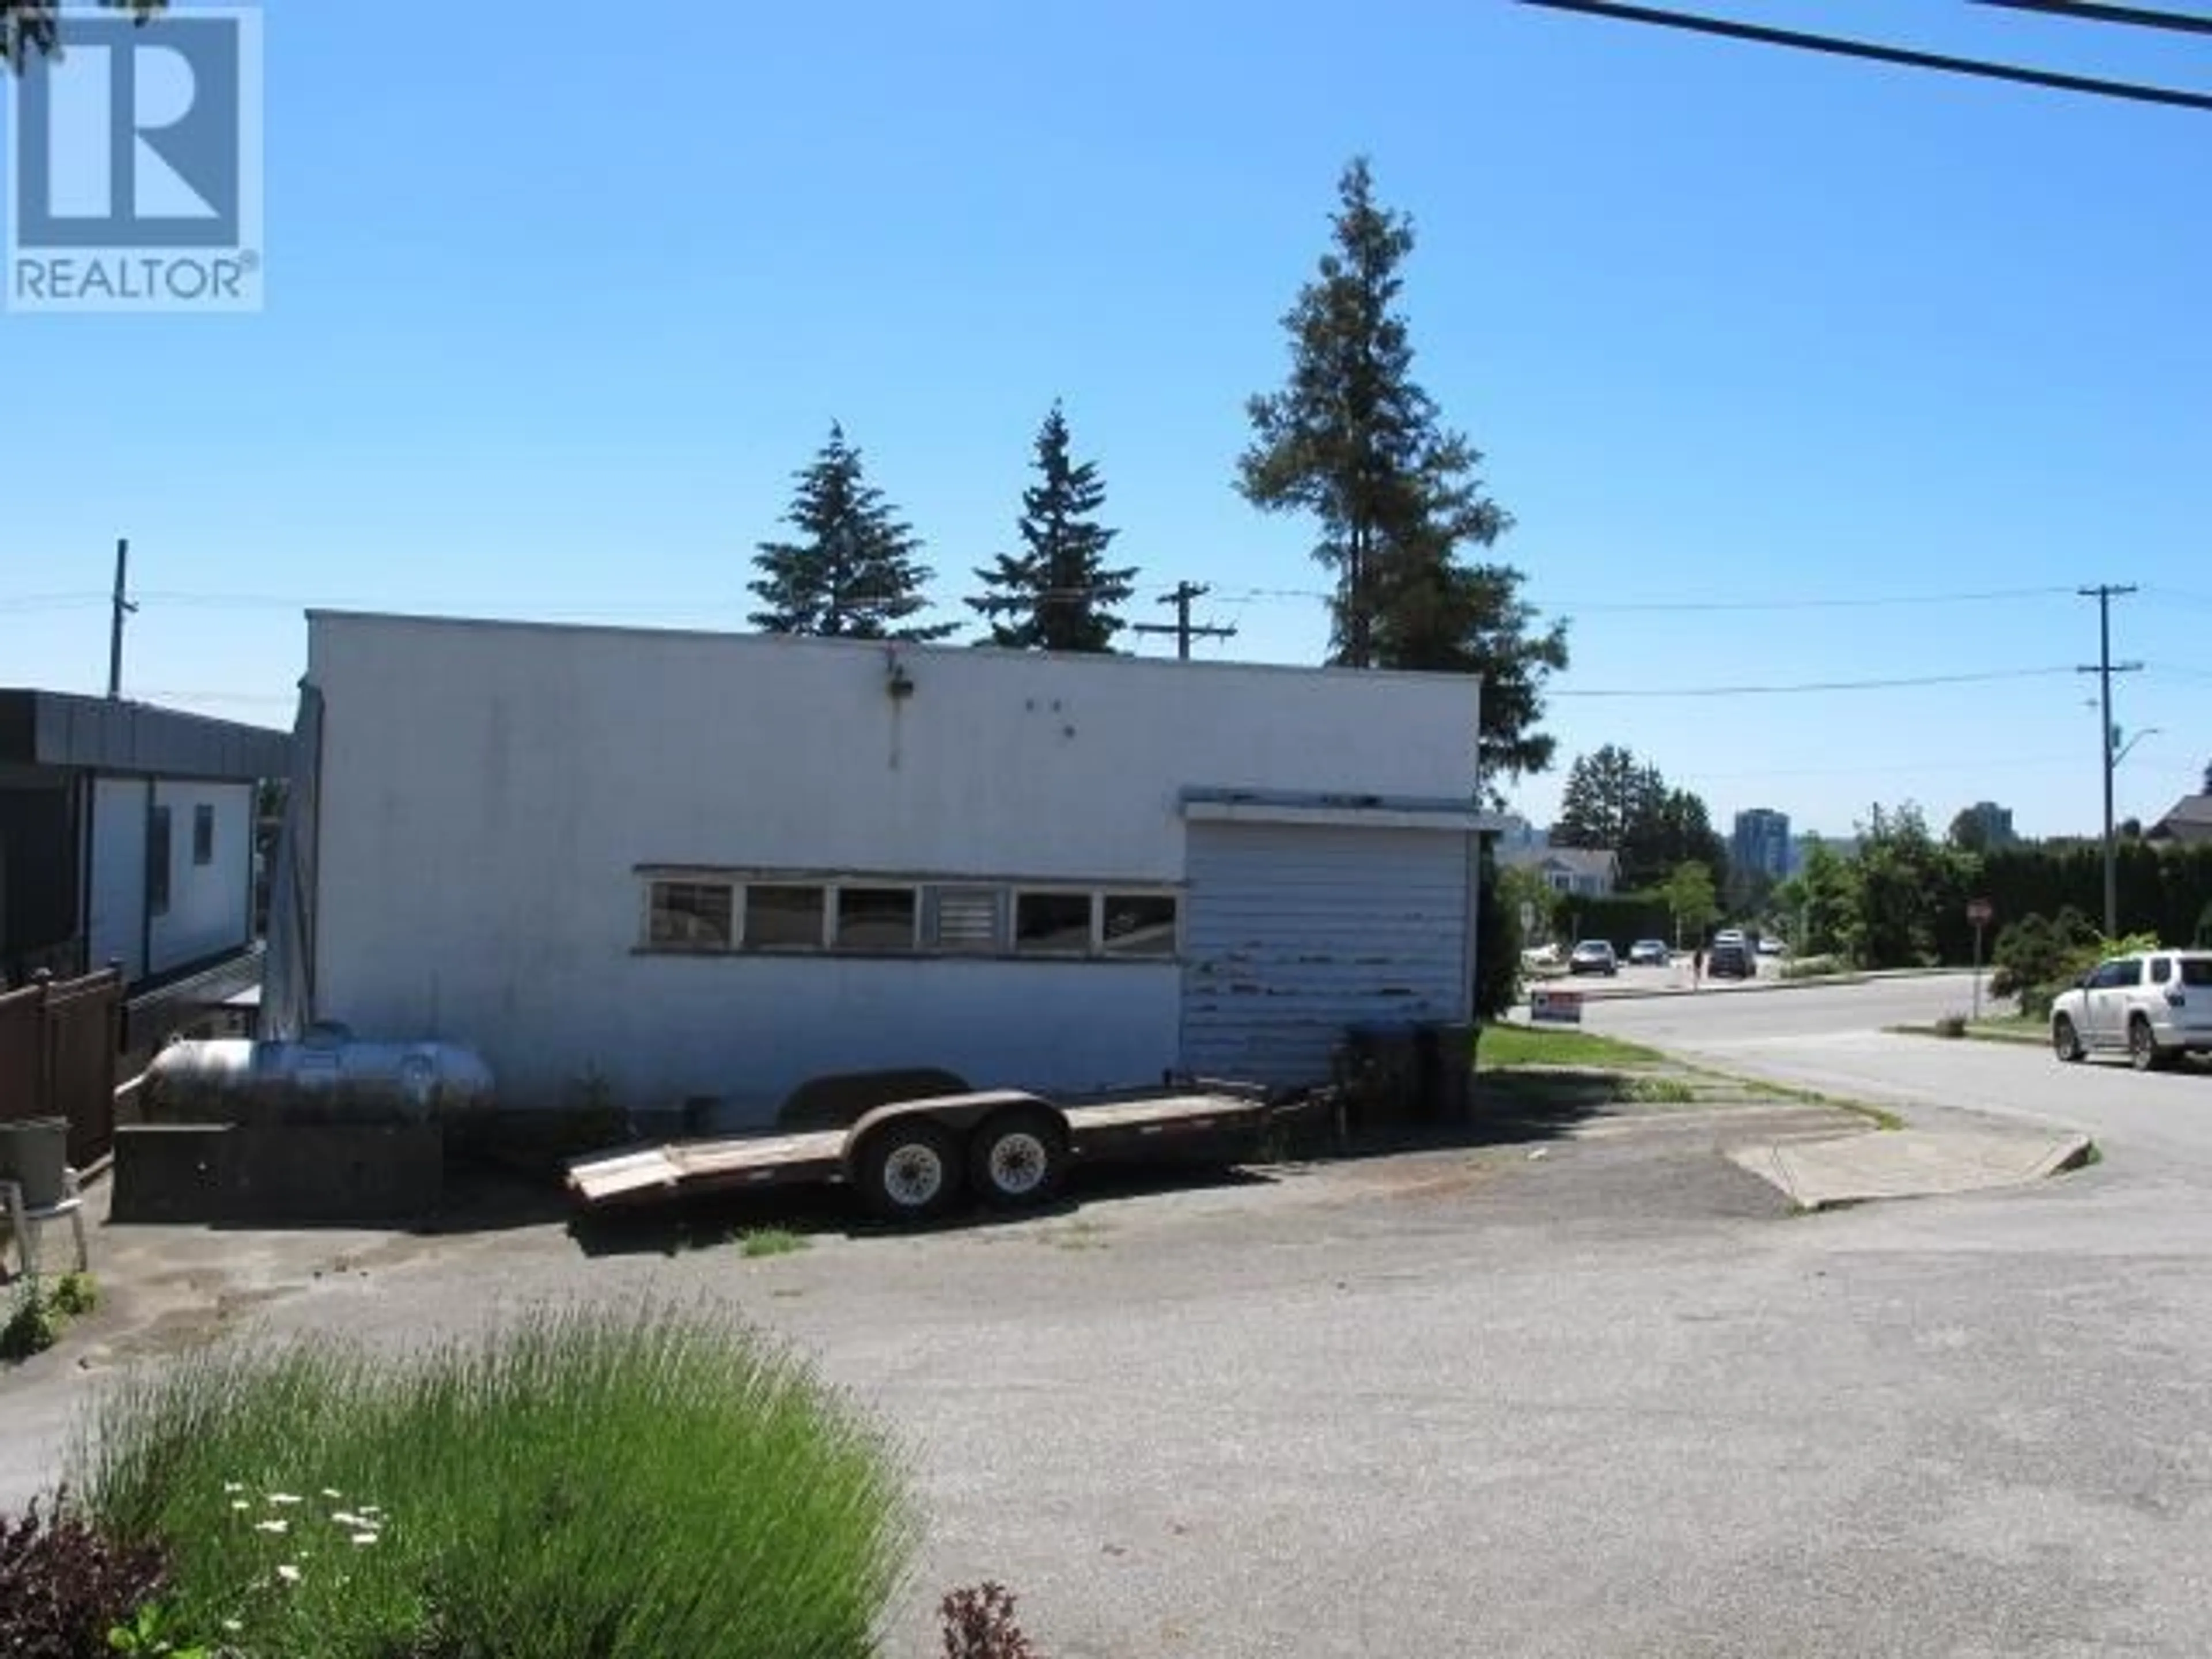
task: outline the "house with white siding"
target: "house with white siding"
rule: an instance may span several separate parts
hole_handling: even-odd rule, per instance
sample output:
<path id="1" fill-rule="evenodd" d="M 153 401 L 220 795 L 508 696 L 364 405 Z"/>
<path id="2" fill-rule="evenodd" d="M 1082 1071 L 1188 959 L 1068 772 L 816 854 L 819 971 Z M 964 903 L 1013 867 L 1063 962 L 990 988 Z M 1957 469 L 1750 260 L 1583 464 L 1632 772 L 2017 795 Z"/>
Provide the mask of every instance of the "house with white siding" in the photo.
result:
<path id="1" fill-rule="evenodd" d="M 333 1020 L 362 1036 L 467 1042 L 490 1060 L 508 1104 L 564 1103 L 586 1087 L 642 1112 L 712 1098 L 720 1127 L 764 1121 L 809 1076 L 889 1067 L 942 1066 L 975 1084 L 1070 1093 L 1158 1084 L 1170 1072 L 1289 1085 L 1323 1081 L 1349 1028 L 1468 1018 L 1480 833 L 1475 752 L 1480 687 L 1474 678 L 793 638 L 319 612 L 313 613 L 264 1023 L 277 1031 Z"/>

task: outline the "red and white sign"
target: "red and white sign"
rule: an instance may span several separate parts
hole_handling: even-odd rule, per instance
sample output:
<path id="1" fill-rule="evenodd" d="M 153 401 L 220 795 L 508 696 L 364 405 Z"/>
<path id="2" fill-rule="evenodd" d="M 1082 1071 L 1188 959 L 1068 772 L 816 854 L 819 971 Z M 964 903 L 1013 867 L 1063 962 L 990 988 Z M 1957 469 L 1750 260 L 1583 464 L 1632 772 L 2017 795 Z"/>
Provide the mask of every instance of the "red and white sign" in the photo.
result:
<path id="1" fill-rule="evenodd" d="M 1971 924 L 1977 927 L 1985 927 L 1993 918 L 1993 908 L 1990 901 L 1984 899 L 1976 899 L 1970 902 L 1966 908 L 1967 917 Z"/>
<path id="2" fill-rule="evenodd" d="M 1561 1023 L 1579 1024 L 1582 1020 L 1583 993 L 1577 991 L 1540 987 L 1533 988 L 1530 996 L 1530 1017 L 1533 1023 Z"/>

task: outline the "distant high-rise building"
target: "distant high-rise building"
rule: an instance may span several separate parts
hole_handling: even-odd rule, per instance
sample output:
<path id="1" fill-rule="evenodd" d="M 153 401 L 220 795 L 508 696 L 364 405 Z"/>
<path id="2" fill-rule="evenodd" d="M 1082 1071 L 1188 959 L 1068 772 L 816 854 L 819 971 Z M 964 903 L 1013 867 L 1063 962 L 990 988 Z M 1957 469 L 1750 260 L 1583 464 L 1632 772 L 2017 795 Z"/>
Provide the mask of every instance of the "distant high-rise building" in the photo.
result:
<path id="1" fill-rule="evenodd" d="M 1986 849 L 1995 849 L 2014 845 L 2019 840 L 2014 827 L 2012 810 L 1987 800 L 1976 803 L 1961 812 L 1961 818 L 1974 826 L 1979 847 Z"/>
<path id="2" fill-rule="evenodd" d="M 1730 849 L 1731 866 L 1738 875 L 1762 874 L 1778 881 L 1790 875 L 1792 868 L 1790 822 L 1787 813 L 1764 807 L 1739 811 L 1735 816 Z"/>

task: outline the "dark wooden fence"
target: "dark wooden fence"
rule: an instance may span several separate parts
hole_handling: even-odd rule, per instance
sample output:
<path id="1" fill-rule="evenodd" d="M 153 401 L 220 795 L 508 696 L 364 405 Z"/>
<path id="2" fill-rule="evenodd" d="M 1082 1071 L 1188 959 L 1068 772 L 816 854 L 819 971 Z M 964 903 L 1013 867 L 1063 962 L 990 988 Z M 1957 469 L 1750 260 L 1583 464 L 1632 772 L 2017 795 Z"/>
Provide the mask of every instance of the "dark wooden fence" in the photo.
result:
<path id="1" fill-rule="evenodd" d="M 21 990 L 0 994 L 0 1121 L 54 1116 L 69 1121 L 69 1160 L 81 1170 L 107 1153 L 112 1144 L 118 1050 L 123 1005 L 121 974 L 112 969 L 71 980 L 41 979 Z"/>

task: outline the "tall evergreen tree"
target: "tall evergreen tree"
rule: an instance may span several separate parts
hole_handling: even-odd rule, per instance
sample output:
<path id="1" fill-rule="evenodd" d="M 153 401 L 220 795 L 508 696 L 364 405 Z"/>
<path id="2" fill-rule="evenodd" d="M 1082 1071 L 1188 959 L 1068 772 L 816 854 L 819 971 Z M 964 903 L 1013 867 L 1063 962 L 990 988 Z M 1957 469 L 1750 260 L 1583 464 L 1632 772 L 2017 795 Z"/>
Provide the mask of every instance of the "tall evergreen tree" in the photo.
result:
<path id="1" fill-rule="evenodd" d="M 1369 166 L 1360 158 L 1341 174 L 1331 246 L 1283 322 L 1291 339 L 1291 369 L 1282 390 L 1249 400 L 1254 440 L 1240 459 L 1238 489 L 1258 508 L 1310 513 L 1321 526 L 1313 556 L 1334 574 L 1332 660 L 1345 665 L 1461 671 L 1485 676 L 1479 747 L 1487 791 L 1495 798 L 1504 781 L 1549 765 L 1554 742 L 1538 730 L 1545 680 L 1568 663 L 1565 624 L 1543 628 L 1520 593 L 1523 574 L 1508 565 L 1462 561 L 1463 549 L 1491 547 L 1512 521 L 1483 489 L 1480 453 L 1464 436 L 1444 428 L 1436 403 L 1414 378 L 1408 324 L 1398 307 L 1401 264 L 1415 246 L 1411 220 L 1376 203 Z"/>
<path id="2" fill-rule="evenodd" d="M 811 465 L 797 472 L 793 503 L 784 518 L 804 539 L 759 544 L 754 563 L 763 574 L 749 588 L 764 606 L 749 618 L 755 627 L 769 633 L 921 641 L 939 639 L 954 631 L 951 624 L 918 626 L 905 622 L 928 604 L 922 590 L 933 574 L 920 559 L 921 544 L 864 475 L 860 452 L 848 442 L 840 425 L 833 424 L 827 441 Z"/>
<path id="3" fill-rule="evenodd" d="M 989 643 L 1006 647 L 1064 652 L 1105 653 L 1124 624 L 1115 608 L 1130 598 L 1135 568 L 1107 568 L 1103 558 L 1117 532 L 1096 523 L 1106 494 L 1095 462 L 1073 463 L 1069 432 L 1060 404 L 1056 400 L 1036 434 L 1033 463 L 1039 481 L 1025 489 L 1018 527 L 1024 550 L 997 556 L 994 566 L 975 572 L 987 590 L 967 604 L 990 621 Z"/>
<path id="4" fill-rule="evenodd" d="M 1620 857 L 1619 882 L 1624 889 L 1638 890 L 1663 883 L 1686 862 L 1702 865 L 1717 890 L 1725 890 L 1729 876 L 1726 845 L 1712 828 L 1706 804 L 1694 792 L 1669 787 L 1660 770 L 1623 746 L 1607 744 L 1572 762 L 1562 799 L 1560 817 L 1551 830 L 1551 840 L 1561 846 L 1613 850 Z"/>
<path id="5" fill-rule="evenodd" d="M 1571 765 L 1562 798 L 1560 817 L 1550 831 L 1550 840 L 1561 846 L 1622 852 L 1640 828 L 1656 821 L 1664 807 L 1667 793 L 1663 779 L 1656 768 L 1644 763 L 1629 749 L 1608 744 L 1590 754 L 1577 757 Z"/>

